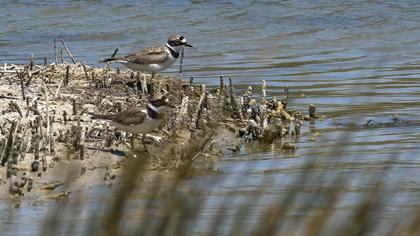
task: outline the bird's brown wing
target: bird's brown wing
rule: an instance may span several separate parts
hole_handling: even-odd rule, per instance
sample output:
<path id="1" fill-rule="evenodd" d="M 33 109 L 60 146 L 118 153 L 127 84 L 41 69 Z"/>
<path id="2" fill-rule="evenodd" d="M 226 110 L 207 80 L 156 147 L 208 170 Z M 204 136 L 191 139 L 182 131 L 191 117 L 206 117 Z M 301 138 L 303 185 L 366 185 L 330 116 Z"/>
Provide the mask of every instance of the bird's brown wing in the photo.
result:
<path id="1" fill-rule="evenodd" d="M 114 115 L 112 121 L 125 125 L 129 126 L 130 125 L 134 125 L 142 123 L 147 116 L 147 115 L 142 107 L 132 107 Z"/>
<path id="2" fill-rule="evenodd" d="M 93 114 L 91 117 L 91 119 L 101 119 L 108 120 L 112 120 L 114 115 L 112 114 Z"/>
<path id="3" fill-rule="evenodd" d="M 125 59 L 129 62 L 141 64 L 153 64 L 162 63 L 167 60 L 169 56 L 166 50 L 165 46 L 161 46 L 157 47 L 154 47 L 145 49 L 136 53 L 126 56 Z"/>

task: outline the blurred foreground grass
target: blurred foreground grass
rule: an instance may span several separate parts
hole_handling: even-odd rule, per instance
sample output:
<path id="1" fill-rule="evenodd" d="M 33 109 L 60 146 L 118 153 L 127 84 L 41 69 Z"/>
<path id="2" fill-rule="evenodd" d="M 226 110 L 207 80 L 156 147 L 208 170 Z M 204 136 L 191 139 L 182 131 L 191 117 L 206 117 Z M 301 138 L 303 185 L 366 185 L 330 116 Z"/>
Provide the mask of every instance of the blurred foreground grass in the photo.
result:
<path id="1" fill-rule="evenodd" d="M 367 169 L 365 175 L 357 177 L 357 180 L 350 179 L 345 172 L 333 175 L 316 171 L 320 164 L 320 158 L 315 158 L 304 165 L 294 179 L 292 187 L 280 195 L 268 198 L 263 196 L 270 192 L 270 176 L 257 191 L 247 195 L 246 199 L 234 200 L 228 195 L 221 196 L 221 202 L 209 204 L 213 209 L 208 209 L 208 202 L 212 200 L 206 189 L 190 184 L 193 159 L 206 142 L 191 144 L 187 149 L 185 158 L 189 159 L 170 177 L 159 175 L 150 176 L 145 167 L 150 157 L 142 153 L 137 153 L 137 157 L 128 158 L 123 168 L 123 174 L 113 186 L 113 196 L 108 198 L 106 206 L 96 212 L 89 212 L 88 222 L 76 222 L 72 216 L 64 217 L 58 213 L 65 209 L 78 209 L 83 210 L 86 206 L 83 201 L 59 202 L 56 209 L 52 210 L 45 222 L 41 235 L 243 235 L 418 235 L 420 231 L 420 212 L 417 208 L 413 212 L 391 217 L 386 217 L 388 206 L 392 204 L 398 186 L 385 186 L 384 179 L 389 171 L 388 167 L 376 172 L 370 173 Z M 360 181 L 365 188 L 343 214 L 341 203 L 351 185 L 350 181 Z M 334 149 L 329 151 L 340 157 L 340 151 L 350 141 L 348 135 L 343 135 Z M 217 186 L 224 181 L 231 181 L 221 176 L 208 185 Z M 149 183 L 145 184 L 143 178 L 150 179 Z M 232 181 L 243 181 L 239 178 Z M 138 193 L 142 200 L 138 201 Z"/>

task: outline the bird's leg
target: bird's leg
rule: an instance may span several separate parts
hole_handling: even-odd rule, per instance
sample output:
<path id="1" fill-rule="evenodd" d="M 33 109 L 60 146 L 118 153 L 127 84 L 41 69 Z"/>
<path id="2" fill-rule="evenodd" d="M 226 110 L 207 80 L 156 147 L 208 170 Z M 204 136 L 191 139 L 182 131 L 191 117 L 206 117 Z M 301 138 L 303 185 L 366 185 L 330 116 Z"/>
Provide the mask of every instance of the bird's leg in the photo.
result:
<path id="1" fill-rule="evenodd" d="M 147 148 L 145 144 L 145 140 L 146 134 L 143 133 L 142 136 L 142 140 L 141 141 L 143 145 L 146 152 L 149 153 Z"/>
<path id="2" fill-rule="evenodd" d="M 146 77 L 144 73 L 141 73 L 143 77 L 143 79 L 141 83 L 142 93 L 142 94 L 146 94 L 148 93 L 147 88 L 147 82 Z"/>

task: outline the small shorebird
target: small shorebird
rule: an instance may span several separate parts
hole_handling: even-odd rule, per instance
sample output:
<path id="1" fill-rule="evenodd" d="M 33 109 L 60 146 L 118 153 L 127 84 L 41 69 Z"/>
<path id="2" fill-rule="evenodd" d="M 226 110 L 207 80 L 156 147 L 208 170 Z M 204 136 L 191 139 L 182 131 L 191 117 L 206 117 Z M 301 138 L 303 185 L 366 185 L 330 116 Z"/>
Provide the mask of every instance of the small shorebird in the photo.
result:
<path id="1" fill-rule="evenodd" d="M 168 108 L 173 107 L 169 102 L 169 100 L 166 96 L 162 96 L 155 99 L 150 100 L 147 105 L 146 108 L 142 107 L 135 107 L 129 108 L 121 112 L 114 114 L 110 114 L 100 115 L 96 114 L 92 116 L 92 119 L 101 119 L 110 120 L 112 125 L 119 129 L 133 134 L 131 142 L 132 148 L 134 143 L 134 138 L 137 134 L 142 133 L 142 144 L 147 152 L 147 148 L 144 142 L 145 138 L 145 134 L 150 132 L 159 127 L 163 120 L 164 113 Z"/>
<path id="2" fill-rule="evenodd" d="M 124 65 L 131 69 L 136 71 L 147 72 L 152 73 L 152 79 L 155 73 L 166 69 L 173 65 L 176 60 L 179 56 L 182 47 L 192 47 L 192 45 L 188 44 L 184 36 L 176 35 L 171 35 L 168 39 L 166 44 L 160 46 L 147 48 L 132 54 L 123 57 L 119 57 L 109 58 L 99 62 L 116 62 Z"/>

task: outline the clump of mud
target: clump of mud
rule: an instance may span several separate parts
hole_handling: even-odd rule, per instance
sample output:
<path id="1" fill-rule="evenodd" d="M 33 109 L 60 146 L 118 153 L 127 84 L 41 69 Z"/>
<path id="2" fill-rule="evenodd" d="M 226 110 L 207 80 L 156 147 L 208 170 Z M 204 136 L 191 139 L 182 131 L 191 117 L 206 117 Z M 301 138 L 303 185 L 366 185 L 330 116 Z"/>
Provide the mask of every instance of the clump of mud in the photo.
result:
<path id="1" fill-rule="evenodd" d="M 194 165 L 195 169 L 215 171 L 214 164 L 223 153 L 240 151 L 241 143 L 255 141 L 266 143 L 280 142 L 283 150 L 293 152 L 296 148 L 292 141 L 301 135 L 300 129 L 304 121 L 317 119 L 314 106 L 310 105 L 310 114 L 304 117 L 300 111 L 288 109 L 288 91 L 283 98 L 267 99 L 265 81 L 256 93 L 262 93 L 262 100 L 256 101 L 254 93 L 257 88 L 250 87 L 240 95 L 236 94 L 231 78 L 220 77 L 220 86 L 208 90 L 204 85 L 193 84 L 193 79 L 187 82 L 177 75 L 157 74 L 153 80 L 147 75 L 107 67 L 95 68 L 76 63 L 39 66 L 33 65 L 5 65 L 0 68 L 0 96 L 2 100 L 0 107 L 1 114 L 0 125 L 0 193 L 0 198 L 6 199 L 12 196 L 66 198 L 70 193 L 57 191 L 63 184 L 82 187 L 105 182 L 112 182 L 118 175 L 119 169 L 127 159 L 145 157 L 149 159 L 147 170 L 171 171 L 186 165 Z M 139 142 L 135 143 L 134 150 L 129 146 L 130 134 L 117 130 L 106 121 L 90 119 L 92 114 L 103 114 L 116 113 L 133 106 L 145 106 L 148 100 L 155 93 L 164 93 L 169 95 L 172 104 L 177 106 L 168 113 L 161 128 L 148 135 L 147 142 L 149 153 L 145 152 Z"/>

